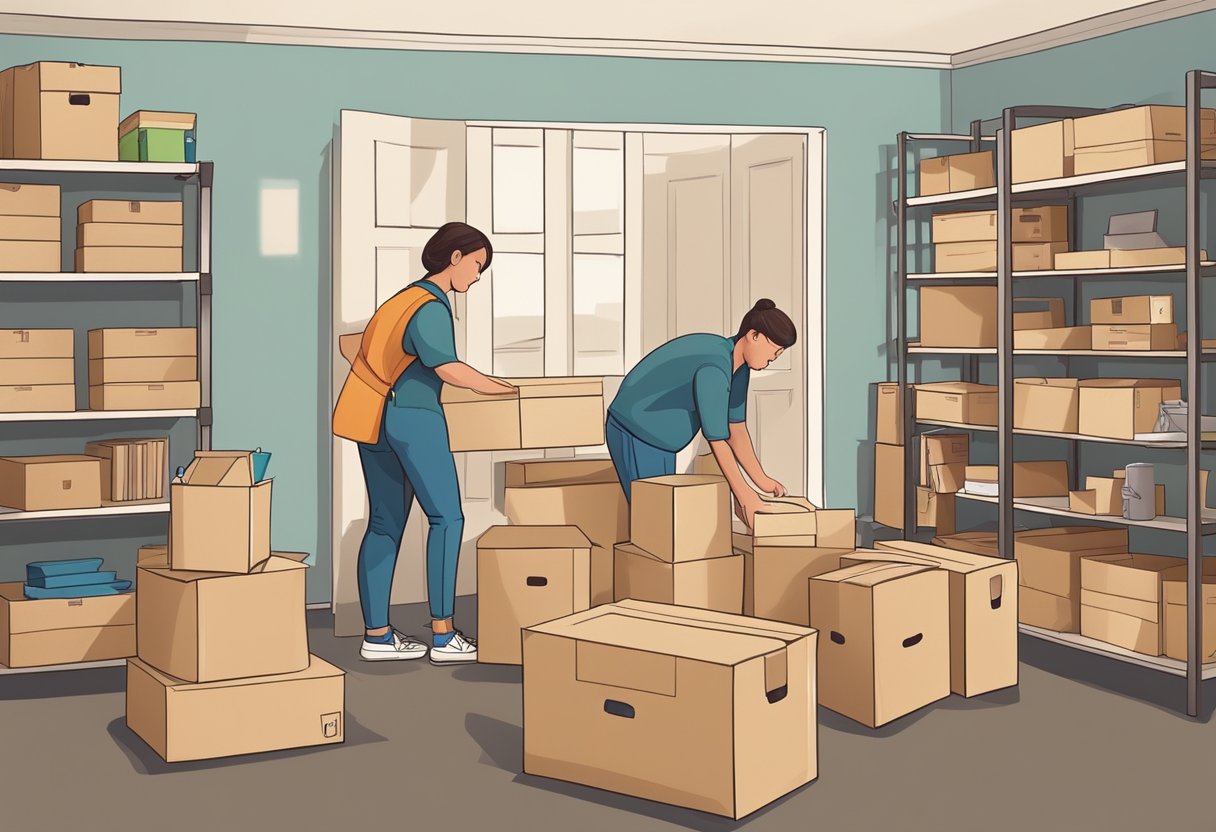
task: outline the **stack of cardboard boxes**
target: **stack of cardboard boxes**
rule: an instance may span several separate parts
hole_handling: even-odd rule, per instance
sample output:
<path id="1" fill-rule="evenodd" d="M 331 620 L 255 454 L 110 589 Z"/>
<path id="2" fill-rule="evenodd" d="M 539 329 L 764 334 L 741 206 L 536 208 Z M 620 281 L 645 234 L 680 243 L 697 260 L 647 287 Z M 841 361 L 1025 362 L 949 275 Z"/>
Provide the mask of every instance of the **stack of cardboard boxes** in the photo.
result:
<path id="1" fill-rule="evenodd" d="M 995 209 L 933 215 L 931 223 L 931 237 L 934 248 L 934 270 L 939 273 L 958 272 L 994 272 L 997 267 L 997 219 Z M 1013 271 L 1050 270 L 1057 254 L 1069 251 L 1069 220 L 1067 205 L 1012 209 Z"/>
<path id="2" fill-rule="evenodd" d="M 170 545 L 141 549 L 137 574 L 137 657 L 128 661 L 126 708 L 128 726 L 169 763 L 343 742 L 344 672 L 308 652 L 304 571 L 306 555 L 270 551 L 271 480 L 255 480 L 253 457 L 247 452 L 199 451 L 182 478 L 171 485 Z"/>
<path id="3" fill-rule="evenodd" d="M 61 238 L 60 187 L 55 185 L 0 183 L 0 271 L 41 273 L 61 271 L 60 242 Z"/>
<path id="4" fill-rule="evenodd" d="M 1178 332 L 1173 315 L 1173 297 L 1169 295 L 1098 298 L 1090 301 L 1090 315 L 1092 327 L 1092 349 L 1107 351 L 1175 350 L 1178 345 Z"/>
<path id="5" fill-rule="evenodd" d="M 73 331 L 69 329 L 0 330 L 0 413 L 41 412 L 70 412 L 76 409 L 74 377 L 74 354 Z"/>
<path id="6" fill-rule="evenodd" d="M 199 407 L 201 398 L 197 359 L 197 330 L 193 328 L 102 329 L 88 331 L 89 368 L 89 403 L 92 410 L 130 410 L 191 409 Z"/>
<path id="7" fill-rule="evenodd" d="M 78 272 L 125 272 L 144 273 L 181 272 L 183 268 L 183 205 L 182 201 L 135 201 L 94 199 L 81 204 L 77 212 L 77 243 L 74 268 Z"/>

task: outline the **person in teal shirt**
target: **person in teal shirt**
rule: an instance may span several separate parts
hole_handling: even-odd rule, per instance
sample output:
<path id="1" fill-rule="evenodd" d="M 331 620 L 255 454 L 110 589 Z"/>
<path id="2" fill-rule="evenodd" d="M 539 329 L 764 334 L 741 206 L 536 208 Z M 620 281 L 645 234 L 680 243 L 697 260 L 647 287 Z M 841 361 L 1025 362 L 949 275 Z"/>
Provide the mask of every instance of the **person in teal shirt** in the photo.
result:
<path id="1" fill-rule="evenodd" d="M 607 413 L 606 436 L 609 452 L 627 499 L 631 500 L 631 485 L 634 480 L 674 474 L 676 453 L 689 444 L 700 431 L 705 438 L 730 487 L 738 516 L 750 527 L 763 498 L 746 483 L 739 470 L 743 469 L 759 489 L 775 496 L 786 496 L 786 487 L 763 472 L 746 426 L 747 392 L 751 371 L 761 371 L 796 342 L 797 332 L 792 320 L 769 299 L 760 299 L 744 317 L 734 338 L 702 333 L 681 336 L 653 350 L 627 374 Z"/>

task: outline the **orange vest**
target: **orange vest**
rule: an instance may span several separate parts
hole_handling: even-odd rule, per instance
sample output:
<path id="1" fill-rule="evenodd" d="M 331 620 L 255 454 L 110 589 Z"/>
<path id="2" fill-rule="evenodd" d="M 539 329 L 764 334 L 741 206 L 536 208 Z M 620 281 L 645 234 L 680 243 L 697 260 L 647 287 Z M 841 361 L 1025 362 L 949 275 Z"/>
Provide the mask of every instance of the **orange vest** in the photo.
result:
<path id="1" fill-rule="evenodd" d="M 426 303 L 437 299 L 433 293 L 421 286 L 411 286 L 395 295 L 376 310 L 363 334 L 358 352 L 337 401 L 333 415 L 333 434 L 358 442 L 373 444 L 379 440 L 385 403 L 390 391 L 397 380 L 417 357 L 404 352 L 403 341 L 405 331 L 414 314 Z"/>

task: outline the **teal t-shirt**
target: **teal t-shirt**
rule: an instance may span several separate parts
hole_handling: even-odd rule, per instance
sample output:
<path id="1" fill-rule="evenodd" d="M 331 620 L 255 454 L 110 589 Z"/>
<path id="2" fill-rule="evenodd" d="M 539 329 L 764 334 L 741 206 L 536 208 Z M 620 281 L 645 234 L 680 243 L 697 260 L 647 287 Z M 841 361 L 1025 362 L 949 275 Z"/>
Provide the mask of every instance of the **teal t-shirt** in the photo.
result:
<path id="1" fill-rule="evenodd" d="M 620 425 L 639 439 L 659 449 L 676 452 L 688 445 L 699 430 L 709 441 L 729 439 L 729 423 L 745 422 L 750 369 L 745 363 L 732 373 L 734 339 L 711 334 L 691 334 L 676 338 L 652 351 L 628 373 L 608 411 Z"/>
<path id="2" fill-rule="evenodd" d="M 427 302 L 417 310 L 407 326 L 403 339 L 403 347 L 406 353 L 417 357 L 394 384 L 393 390 L 396 406 L 425 409 L 441 413 L 440 394 L 443 383 L 435 372 L 435 368 L 458 360 L 454 342 L 454 328 L 450 306 L 446 295 L 430 281 L 422 280 L 415 283 L 431 291 L 440 302 Z"/>

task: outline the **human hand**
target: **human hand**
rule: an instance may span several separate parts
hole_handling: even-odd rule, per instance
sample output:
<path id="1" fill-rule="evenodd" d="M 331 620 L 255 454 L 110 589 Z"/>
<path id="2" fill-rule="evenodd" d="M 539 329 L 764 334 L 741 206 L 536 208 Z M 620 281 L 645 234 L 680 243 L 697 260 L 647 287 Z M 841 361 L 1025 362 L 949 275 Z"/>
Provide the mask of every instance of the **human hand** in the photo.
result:
<path id="1" fill-rule="evenodd" d="M 754 515 L 764 507 L 764 500 L 755 492 L 748 489 L 742 499 L 736 498 L 736 515 L 742 520 L 749 530 L 754 528 Z"/>
<path id="2" fill-rule="evenodd" d="M 766 477 L 756 484 L 762 491 L 776 497 L 785 497 L 788 493 L 786 488 L 778 481 L 770 477 Z"/>

